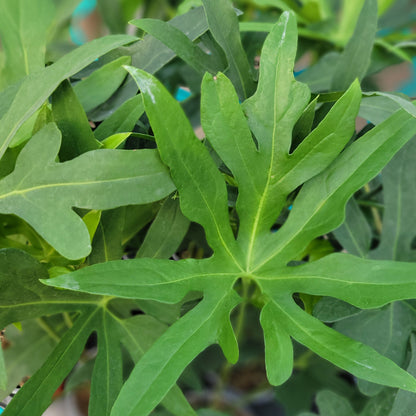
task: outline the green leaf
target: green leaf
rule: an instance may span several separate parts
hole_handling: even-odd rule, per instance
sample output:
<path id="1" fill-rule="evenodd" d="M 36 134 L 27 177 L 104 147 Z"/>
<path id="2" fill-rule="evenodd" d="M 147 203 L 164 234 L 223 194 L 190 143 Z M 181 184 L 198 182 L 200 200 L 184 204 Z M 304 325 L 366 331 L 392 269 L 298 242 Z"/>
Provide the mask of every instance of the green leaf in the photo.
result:
<path id="1" fill-rule="evenodd" d="M 4 114 L 0 120 L 0 159 L 1 159 L 19 127 L 37 110 L 58 86 L 62 81 L 76 73 L 102 55 L 117 47 L 137 39 L 133 37 L 124 35 L 114 35 L 95 40 L 86 44 L 67 54 L 55 63 L 35 73 L 29 75 L 23 79 L 18 88 L 8 89 L 9 92 L 14 93 L 13 98 L 7 101 L 8 105 L 4 110 Z"/>
<path id="2" fill-rule="evenodd" d="M 371 54 L 377 29 L 377 0 L 365 0 L 364 4 L 361 11 L 352 36 L 345 48 L 336 66 L 331 86 L 333 90 L 340 91 L 344 90 L 357 78 L 361 81 L 364 77 L 370 64 Z M 354 62 L 353 66 L 350 62 Z"/>
<path id="3" fill-rule="evenodd" d="M 331 85 L 336 69 L 337 64 L 340 58 L 340 54 L 336 52 L 330 52 L 326 54 L 313 65 L 305 71 L 298 75 L 296 79 L 300 82 L 306 83 L 310 89 L 312 93 L 318 93 L 326 91 L 331 90 Z"/>
<path id="4" fill-rule="evenodd" d="M 82 107 L 69 82 L 65 80 L 52 95 L 52 112 L 54 120 L 58 127 L 62 135 L 62 142 L 59 154 L 60 161 L 64 161 L 72 159 L 77 156 L 90 150 L 95 150 L 102 146 L 95 138 L 88 121 L 88 119 Z"/>
<path id="5" fill-rule="evenodd" d="M 354 198 L 351 198 L 348 202 L 346 206 L 345 220 L 341 226 L 335 230 L 333 232 L 338 241 L 340 241 L 344 248 L 349 253 L 362 257 L 366 257 L 370 247 L 372 236 L 372 231 L 365 217 Z"/>
<path id="6" fill-rule="evenodd" d="M 128 351 L 134 362 L 138 362 L 143 355 L 152 345 L 166 330 L 166 326 L 154 318 L 144 315 L 138 315 L 119 322 L 122 324 L 121 341 Z M 195 413 L 190 405 L 178 387 L 174 386 L 166 395 L 161 402 L 168 411 L 177 416 L 195 416 Z"/>
<path id="7" fill-rule="evenodd" d="M 363 309 L 380 307 L 394 300 L 413 298 L 411 294 L 415 290 L 416 284 L 412 275 L 415 271 L 416 265 L 412 263 L 361 259 L 347 254 L 335 253 L 313 262 L 295 267 L 286 267 L 283 272 L 273 268 L 265 269 L 256 275 L 260 284 L 272 291 L 276 297 L 281 289 L 291 293 L 299 292 L 314 295 L 322 295 L 335 297 Z M 396 279 L 390 278 L 393 273 Z M 349 290 L 345 290 L 348 286 Z"/>
<path id="8" fill-rule="evenodd" d="M 54 16 L 54 6 L 51 0 L 40 0 L 28 3 L 21 0 L 16 1 L 0 0 L 0 7 L 2 11 L 0 17 L 0 37 L 2 41 L 2 48 L 5 54 L 5 65 L 1 72 L 1 78 L 0 88 L 17 81 L 27 75 L 43 68 L 45 64 L 45 52 L 48 33 L 50 27 Z"/>
<path id="9" fill-rule="evenodd" d="M 403 261 L 416 261 L 416 253 L 411 244 L 416 236 L 416 213 L 414 209 L 416 199 L 414 193 L 410 191 L 414 185 L 414 180 L 416 173 L 416 166 L 415 162 L 416 154 L 416 140 L 412 139 L 409 143 L 400 150 L 382 172 L 384 207 L 384 219 L 380 245 L 371 253 L 371 258 L 384 259 L 389 259 Z"/>
<path id="10" fill-rule="evenodd" d="M 228 73 L 241 99 L 249 97 L 254 91 L 254 83 L 249 62 L 242 46 L 239 30 L 237 17 L 233 8 L 229 0 L 202 0 L 208 23 L 209 29 L 215 40 L 221 47 L 225 54 L 229 64 Z"/>
<path id="11" fill-rule="evenodd" d="M 400 366 L 404 364 L 409 336 L 415 328 L 416 311 L 414 302 L 410 301 L 404 301 L 400 302 L 395 302 L 380 310 L 365 311 L 358 315 L 340 321 L 334 326 L 337 330 L 350 337 L 366 344 L 370 346 L 380 353 L 389 358 Z M 362 380 L 358 380 L 358 385 L 361 391 L 372 396 L 381 392 L 382 386 L 368 383 Z"/>
<path id="12" fill-rule="evenodd" d="M 147 415 L 165 395 L 168 390 L 172 387 L 185 366 L 189 364 L 193 358 L 211 344 L 218 341 L 219 335 L 215 322 L 221 319 L 229 319 L 229 314 L 236 304 L 237 295 L 232 293 L 221 298 L 205 299 L 196 307 L 166 331 L 164 335 L 156 341 L 154 345 L 134 369 L 116 401 L 111 415 L 131 415 L 140 414 Z M 159 358 L 161 354 L 165 357 L 162 363 Z M 157 366 L 148 364 L 158 362 Z"/>
<path id="13" fill-rule="evenodd" d="M 326 326 L 302 310 L 291 300 L 279 299 L 275 304 L 275 317 L 283 328 L 296 340 L 329 361 L 359 377 L 365 376 L 367 380 L 375 382 L 383 380 L 383 384 L 410 390 L 416 392 L 416 380 L 409 374 L 388 359 L 378 354 L 371 348 L 355 341 Z"/>
<path id="14" fill-rule="evenodd" d="M 344 398 L 333 392 L 328 390 L 323 390 L 318 393 L 316 400 L 320 415 L 325 416 L 357 416 L 355 412 L 348 401 Z M 309 413 L 303 413 L 298 416 L 311 416 L 315 414 Z"/>
<path id="15" fill-rule="evenodd" d="M 372 96 L 370 97 L 364 97 L 362 100 L 359 113 L 359 116 L 367 120 L 376 125 L 384 121 L 389 117 L 396 111 L 401 107 L 396 103 L 384 96 Z"/>
<path id="16" fill-rule="evenodd" d="M 305 181 L 316 175 L 332 162 L 348 141 L 353 133 L 351 122 L 356 118 L 361 94 L 358 84 L 354 83 L 339 101 L 335 105 L 316 129 L 309 134 L 293 153 L 289 154 L 293 127 L 309 100 L 308 88 L 294 80 L 293 70 L 296 48 L 296 22 L 290 14 L 285 12 L 265 42 L 263 50 L 267 57 L 266 66 L 261 61 L 259 85 L 257 93 L 243 104 L 248 117 L 248 121 L 258 141 L 259 153 L 264 155 L 261 165 L 266 169 L 257 173 L 263 177 L 259 181 L 263 190 L 256 195 L 252 193 L 249 201 L 241 201 L 241 205 L 255 208 L 246 215 L 240 213 L 241 226 L 238 237 L 249 242 L 247 264 L 251 265 L 258 249 L 263 252 L 263 245 L 256 247 L 254 242 L 260 234 L 270 228 L 284 204 L 287 195 Z M 273 41 L 279 44 L 279 48 L 273 47 Z M 281 37 L 285 39 L 284 43 L 278 43 Z"/>
<path id="17" fill-rule="evenodd" d="M 124 143 L 131 134 L 132 133 L 118 133 L 108 137 L 101 142 L 103 146 L 103 148 L 108 149 L 115 149 L 119 147 L 123 143 Z"/>
<path id="18" fill-rule="evenodd" d="M 310 96 L 307 86 L 294 80 L 293 69 L 297 44 L 297 30 L 296 21 L 292 13 L 284 12 L 264 43 L 261 62 L 258 87 L 255 94 L 244 102 L 244 110 L 248 118 L 249 124 L 257 139 L 259 150 L 264 150 L 269 154 L 273 154 L 272 149 L 277 149 L 275 157 L 290 152 L 291 129 L 308 103 Z M 280 124 L 279 144 L 276 143 L 276 126 Z"/>
<path id="19" fill-rule="evenodd" d="M 122 6 L 124 2 L 115 2 L 107 0 L 98 0 L 97 5 L 100 13 L 103 18 L 106 25 L 110 30 L 111 33 L 124 33 L 126 26 L 126 20 L 124 19 Z"/>
<path id="20" fill-rule="evenodd" d="M 94 399 L 90 402 L 89 409 L 89 414 L 98 415 L 108 415 L 123 383 L 122 374 L 123 368 L 121 350 L 119 347 L 119 342 L 118 333 L 119 325 L 105 309 L 101 309 L 100 326 L 98 330 L 98 349 L 92 376 L 91 396 Z"/>
<path id="21" fill-rule="evenodd" d="M 55 159 L 60 143 L 60 134 L 54 124 L 50 124 L 37 133 L 19 155 L 14 172 L 0 182 L 0 212 L 17 214 L 31 225 L 59 252 L 67 258 L 74 259 L 85 257 L 91 250 L 89 233 L 81 220 L 72 210 L 73 206 L 91 209 L 109 209 L 121 205 L 147 203 L 161 199 L 172 191 L 173 187 L 166 170 L 153 150 L 129 151 L 103 150 L 88 152 L 77 158 L 62 164 L 56 164 Z M 131 188 L 138 185 L 140 191 L 132 193 Z M 156 180 L 159 186 L 155 187 Z"/>
<path id="22" fill-rule="evenodd" d="M 29 380 L 19 392 L 19 396 L 12 400 L 4 412 L 4 416 L 18 414 L 23 416 L 37 414 L 41 414 L 50 405 L 52 396 L 55 391 L 64 378 L 71 370 L 76 363 L 84 348 L 88 337 L 94 327 L 96 316 L 96 312 L 89 315 L 85 315 L 77 320 L 72 328 L 68 330 L 52 353 L 40 369 Z"/>
<path id="23" fill-rule="evenodd" d="M 100 217 L 100 221 L 97 227 L 92 244 L 92 251 L 88 258 L 88 263 L 91 264 L 119 259 L 123 256 L 122 241 L 122 233 L 125 221 L 125 206 L 102 212 Z"/>
<path id="24" fill-rule="evenodd" d="M 211 56 L 204 52 L 200 47 L 195 44 L 179 29 L 169 23 L 154 19 L 134 19 L 130 23 L 150 34 L 174 51 L 176 55 L 182 59 L 199 73 L 203 74 L 207 71 L 214 73 L 224 68 L 218 68 L 212 60 Z"/>
<path id="25" fill-rule="evenodd" d="M 145 70 L 150 73 L 155 73 L 172 60 L 175 56 L 175 52 L 150 35 L 147 35 L 139 42 L 127 47 L 125 52 L 131 56 L 132 60 L 132 65 Z M 170 24 L 179 29 L 189 37 L 193 42 L 209 30 L 203 8 L 199 7 L 191 10 L 187 13 L 183 15 L 177 16 L 170 20 Z M 124 104 L 126 100 L 132 98 L 137 92 L 137 86 L 133 79 L 128 79 L 113 95 L 109 100 L 90 113 L 90 116 L 94 119 L 101 120 L 112 115 L 115 109 Z M 1 113 L 1 99 L 0 101 L 0 115 Z M 12 90 L 9 94 L 13 94 Z"/>
<path id="26" fill-rule="evenodd" d="M 269 302 L 262 308 L 260 320 L 264 334 L 265 346 L 265 355 L 267 378 L 272 385 L 281 385 L 291 376 L 293 368 L 293 346 L 289 335 L 274 319 L 277 312 L 273 302 Z"/>
<path id="27" fill-rule="evenodd" d="M 191 125 L 182 111 L 180 105 L 174 98 L 167 94 L 164 88 L 148 74 L 135 68 L 128 67 L 128 70 L 138 84 L 142 93 L 147 115 L 153 122 L 153 130 L 157 140 L 158 148 L 163 162 L 169 166 L 172 177 L 175 183 L 186 184 L 193 184 L 192 187 L 182 186 L 178 189 L 182 211 L 187 218 L 203 225 L 207 235 L 207 240 L 213 249 L 223 247 L 231 258 L 235 258 L 235 243 L 228 217 L 228 201 L 225 184 L 207 150 L 196 137 Z M 189 154 L 199 154 L 198 169 L 188 166 Z M 170 109 L 164 115 L 157 110 L 163 107 Z M 217 195 L 215 199 L 211 198 L 213 194 Z"/>
<path id="28" fill-rule="evenodd" d="M 294 204 L 288 219 L 279 232 L 265 239 L 263 244 L 272 247 L 263 251 L 258 265 L 273 261 L 289 261 L 295 257 L 300 247 L 304 247 L 306 242 L 337 227 L 343 222 L 345 205 L 351 195 L 371 180 L 402 146 L 416 134 L 416 120 L 403 110 L 399 110 L 391 117 L 371 130 L 345 150 L 335 162 L 327 169 L 303 186 Z M 272 242 L 279 238 L 279 233 L 283 236 L 277 245 Z"/>
<path id="29" fill-rule="evenodd" d="M 123 133 L 132 131 L 136 123 L 143 113 L 144 109 L 141 95 L 137 95 L 129 99 L 114 112 L 111 116 L 107 118 L 94 130 L 94 134 L 97 139 L 101 141 L 109 137 L 118 133 Z"/>
<path id="30" fill-rule="evenodd" d="M 150 73 L 155 73 L 171 60 L 175 57 L 175 52 L 153 37 L 149 35 L 144 37 L 142 41 L 137 43 L 137 48 L 132 56 L 132 65 L 142 69 Z M 208 30 L 208 26 L 203 7 L 190 10 L 187 14 L 177 16 L 170 21 L 170 24 L 185 33 L 190 40 L 194 41 Z"/>
<path id="31" fill-rule="evenodd" d="M 189 220 L 180 212 L 179 199 L 167 198 L 161 207 L 155 219 L 152 223 L 140 248 L 135 257 L 167 258 L 171 257 L 175 252 L 185 236 L 190 224 Z"/>
<path id="32" fill-rule="evenodd" d="M 410 414 L 414 411 L 416 404 L 416 399 L 415 395 L 408 392 L 402 391 L 398 391 L 395 397 L 391 411 L 388 416 L 399 416 L 403 414 Z M 411 374 L 416 375 L 416 358 L 415 354 L 416 348 L 416 341 L 415 336 L 413 333 L 410 338 L 411 352 L 412 353 L 410 362 L 406 370 Z"/>
<path id="33" fill-rule="evenodd" d="M 126 76 L 123 66 L 131 64 L 131 57 L 127 56 L 123 56 L 112 61 L 93 72 L 90 76 L 75 84 L 74 91 L 83 107 L 87 113 L 110 98 L 113 93 L 118 89 L 123 82 Z"/>

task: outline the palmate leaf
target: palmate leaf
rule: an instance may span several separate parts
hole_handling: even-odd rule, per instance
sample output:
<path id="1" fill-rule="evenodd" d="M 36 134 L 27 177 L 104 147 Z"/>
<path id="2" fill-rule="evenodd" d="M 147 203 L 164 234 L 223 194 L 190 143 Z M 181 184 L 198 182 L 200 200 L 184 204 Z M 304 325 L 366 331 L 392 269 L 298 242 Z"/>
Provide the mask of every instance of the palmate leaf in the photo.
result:
<path id="1" fill-rule="evenodd" d="M 172 303 L 178 302 L 189 292 L 202 292 L 202 299 L 198 305 L 170 327 L 143 357 L 122 389 L 111 412 L 111 416 L 148 415 L 171 387 L 189 362 L 210 344 L 218 342 L 229 362 L 236 362 L 238 350 L 229 315 L 240 301 L 233 287 L 239 279 L 256 286 L 261 294 L 261 323 L 265 334 L 267 374 L 271 384 L 281 384 L 291 375 L 292 337 L 336 365 L 367 380 L 416 392 L 416 379 L 371 348 L 338 333 L 304 311 L 292 298 L 296 292 L 336 297 L 361 308 L 375 308 L 392 301 L 416 296 L 416 285 L 413 278 L 416 268 L 415 264 L 365 260 L 350 255 L 334 254 L 306 265 L 290 267 L 286 264 L 297 257 L 313 239 L 336 228 L 342 221 L 347 200 L 358 189 L 376 175 L 400 147 L 416 133 L 416 120 L 402 109 L 340 153 L 353 134 L 361 93 L 357 83 L 353 83 L 322 121 L 293 152 L 289 154 L 291 130 L 309 101 L 309 90 L 295 82 L 292 75 L 296 44 L 296 23 L 291 13 L 284 13 L 266 41 L 262 54 L 258 92 L 241 106 L 229 80 L 223 74 L 205 77 L 202 88 L 202 122 L 208 138 L 217 153 L 232 172 L 239 187 L 237 206 L 240 222 L 238 238 L 234 239 L 228 215 L 226 186 L 207 149 L 195 136 L 179 105 L 155 78 L 138 69 L 127 68 L 138 84 L 143 95 L 145 109 L 153 129 L 162 161 L 167 164 L 179 193 L 182 212 L 191 220 L 202 224 L 214 254 L 210 259 L 173 261 L 148 258 L 99 264 L 44 282 L 49 285 L 91 293 Z M 303 183 L 288 220 L 275 234 L 269 229 L 284 205 L 287 195 Z M 252 141 L 249 126 L 253 129 L 258 146 Z"/>
<path id="2" fill-rule="evenodd" d="M 173 191 L 174 187 L 165 168 L 154 150 L 127 151 L 119 150 L 98 150 L 89 152 L 64 163 L 56 163 L 55 159 L 61 143 L 61 135 L 55 124 L 50 123 L 37 133 L 24 148 L 17 159 L 15 170 L 0 182 L 0 212 L 6 214 L 14 214 L 24 219 L 61 254 L 70 259 L 78 259 L 87 256 L 91 250 L 89 233 L 81 218 L 71 208 L 108 209 L 123 205 L 148 203 L 159 200 Z M 134 186 L 138 187 L 136 192 L 131 191 Z"/>
<path id="3" fill-rule="evenodd" d="M 51 402 L 53 394 L 77 362 L 90 335 L 95 332 L 98 339 L 98 351 L 93 370 L 89 414 L 98 416 L 109 414 L 112 405 L 122 385 L 121 343 L 125 343 L 133 359 L 137 361 L 150 346 L 152 341 L 164 330 L 163 325 L 149 317 L 138 317 L 128 318 L 117 316 L 112 305 L 111 298 L 59 291 L 41 284 L 38 279 L 47 277 L 47 269 L 24 252 L 13 249 L 2 249 L 0 253 L 0 324 L 2 328 L 13 322 L 61 312 L 79 312 L 72 327 L 68 329 L 42 367 L 31 377 L 5 411 L 3 415 L 41 415 Z M 191 416 L 195 414 L 176 386 L 175 387 L 169 392 L 168 399 L 176 401 L 176 410 L 173 414 Z M 146 337 L 140 336 L 141 328 Z"/>

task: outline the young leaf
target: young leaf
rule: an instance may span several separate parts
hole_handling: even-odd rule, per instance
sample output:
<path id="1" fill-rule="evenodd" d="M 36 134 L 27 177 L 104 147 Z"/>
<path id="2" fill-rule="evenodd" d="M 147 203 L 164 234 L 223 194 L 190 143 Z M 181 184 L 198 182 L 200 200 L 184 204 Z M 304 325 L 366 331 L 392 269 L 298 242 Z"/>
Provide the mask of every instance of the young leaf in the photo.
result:
<path id="1" fill-rule="evenodd" d="M 59 154 L 61 162 L 72 159 L 77 156 L 90 150 L 95 150 L 101 147 L 101 143 L 96 140 L 89 124 L 88 119 L 82 107 L 69 82 L 65 80 L 52 95 L 52 112 L 54 120 L 58 127 L 62 135 L 62 142 Z"/>
<path id="2" fill-rule="evenodd" d="M 49 124 L 32 138 L 19 155 L 14 172 L 0 182 L 0 212 L 17 214 L 31 225 L 60 253 L 70 259 L 77 259 L 88 255 L 91 249 L 89 234 L 83 222 L 72 210 L 73 206 L 91 209 L 108 209 L 123 205 L 152 202 L 163 198 L 174 189 L 166 170 L 153 150 L 130 151 L 100 150 L 86 153 L 77 158 L 59 165 L 54 161 L 60 145 L 60 133 L 54 124 Z M 141 191 L 132 193 L 132 186 L 139 186 Z"/>

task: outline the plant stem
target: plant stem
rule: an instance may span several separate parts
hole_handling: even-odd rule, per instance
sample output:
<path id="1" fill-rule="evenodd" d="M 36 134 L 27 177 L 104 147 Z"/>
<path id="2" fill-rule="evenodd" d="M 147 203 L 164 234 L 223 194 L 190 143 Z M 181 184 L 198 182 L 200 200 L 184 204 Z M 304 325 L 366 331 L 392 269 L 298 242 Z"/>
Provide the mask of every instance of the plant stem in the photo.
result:
<path id="1" fill-rule="evenodd" d="M 376 207 L 373 206 L 370 208 L 374 219 L 375 227 L 379 235 L 381 235 L 382 231 L 382 221 L 379 213 Z M 369 184 L 367 184 L 364 187 L 364 189 L 368 194 L 371 190 Z"/>
<path id="2" fill-rule="evenodd" d="M 52 328 L 45 320 L 44 318 L 36 318 L 36 321 L 39 325 L 52 339 L 58 343 L 59 343 L 61 339 L 60 338 Z"/>
<path id="3" fill-rule="evenodd" d="M 64 312 L 63 315 L 63 317 L 64 321 L 68 328 L 72 328 L 73 324 L 72 320 L 68 312 Z"/>

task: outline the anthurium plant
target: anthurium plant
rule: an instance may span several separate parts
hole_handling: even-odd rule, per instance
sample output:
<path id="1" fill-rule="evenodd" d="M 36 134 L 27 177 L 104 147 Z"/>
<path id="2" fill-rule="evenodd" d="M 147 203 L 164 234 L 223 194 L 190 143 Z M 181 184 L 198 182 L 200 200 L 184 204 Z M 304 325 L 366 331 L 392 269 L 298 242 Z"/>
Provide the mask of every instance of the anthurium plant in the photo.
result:
<path id="1" fill-rule="evenodd" d="M 70 52 L 47 67 L 23 67 L 21 79 L 4 78 L 8 86 L 0 93 L 0 214 L 0 328 L 6 327 L 3 358 L 0 354 L 0 388 L 6 394 L 25 376 L 31 376 L 4 410 L 4 416 L 42 415 L 65 378 L 70 386 L 86 378 L 90 384 L 89 415 L 123 416 L 220 414 L 212 410 L 193 408 L 180 387 L 183 372 L 212 345 L 218 344 L 230 365 L 238 363 L 248 311 L 256 310 L 264 341 L 264 366 L 270 386 L 285 386 L 299 367 L 296 349 L 301 348 L 356 379 L 363 394 L 357 408 L 327 386 L 318 394 L 316 412 L 342 408 L 362 416 L 373 414 L 383 390 L 384 414 L 394 416 L 405 405 L 411 408 L 416 390 L 413 360 L 407 347 L 413 326 L 403 329 L 398 348 L 384 351 L 360 329 L 360 323 L 383 318 L 386 310 L 413 308 L 412 298 L 416 298 L 416 267 L 411 230 L 403 230 L 394 202 L 403 198 L 392 190 L 394 180 L 406 187 L 400 168 L 413 166 L 416 110 L 404 96 L 367 94 L 384 100 L 384 118 L 377 117 L 357 135 L 356 118 L 363 111 L 374 114 L 374 100 L 364 108 L 360 83 L 369 69 L 377 17 L 377 1 L 366 0 L 359 19 L 372 21 L 366 36 L 359 25 L 339 58 L 339 71 L 333 76 L 331 92 L 312 97 L 309 86 L 293 77 L 297 51 L 297 24 L 294 12 L 284 11 L 269 32 L 261 50 L 258 80 L 243 50 L 236 13 L 230 3 L 218 0 L 203 0 L 203 5 L 167 23 L 145 19 L 132 22 L 152 35 L 139 40 L 131 36 L 115 35 L 96 40 Z M 182 106 L 153 73 L 165 66 L 176 55 L 200 76 L 200 120 L 204 136 L 201 141 Z M 383 168 L 385 221 L 379 247 L 371 251 L 372 227 L 384 225 L 374 211 L 363 211 L 357 202 L 370 192 Z M 92 361 L 82 356 L 87 343 L 97 348 Z M 27 364 L 21 358 L 23 352 L 35 355 L 35 363 Z M 19 6 L 7 5 L 15 13 Z"/>

